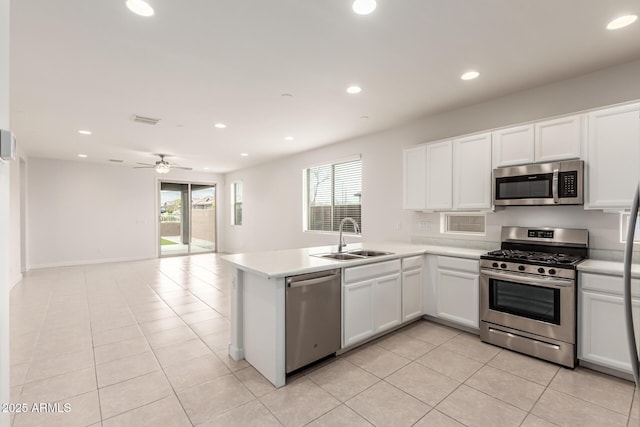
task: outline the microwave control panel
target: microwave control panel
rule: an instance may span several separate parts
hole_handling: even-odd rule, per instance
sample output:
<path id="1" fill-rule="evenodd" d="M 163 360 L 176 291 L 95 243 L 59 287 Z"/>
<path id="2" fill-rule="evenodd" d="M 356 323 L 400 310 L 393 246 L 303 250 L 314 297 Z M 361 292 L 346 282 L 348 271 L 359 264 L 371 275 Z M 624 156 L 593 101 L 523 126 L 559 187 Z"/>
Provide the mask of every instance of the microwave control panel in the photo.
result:
<path id="1" fill-rule="evenodd" d="M 568 172 L 559 172 L 559 197 L 564 198 L 574 198 L 578 197 L 578 171 L 570 171 Z"/>

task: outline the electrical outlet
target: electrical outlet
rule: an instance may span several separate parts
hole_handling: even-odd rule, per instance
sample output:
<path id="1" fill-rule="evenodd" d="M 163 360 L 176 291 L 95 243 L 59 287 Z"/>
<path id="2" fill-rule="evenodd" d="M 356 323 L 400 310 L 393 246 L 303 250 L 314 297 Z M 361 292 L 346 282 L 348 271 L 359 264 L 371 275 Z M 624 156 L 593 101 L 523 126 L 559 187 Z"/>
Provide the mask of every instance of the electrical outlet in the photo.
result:
<path id="1" fill-rule="evenodd" d="M 419 222 L 419 229 L 423 231 L 429 231 L 431 228 L 431 222 L 429 221 L 423 221 Z"/>

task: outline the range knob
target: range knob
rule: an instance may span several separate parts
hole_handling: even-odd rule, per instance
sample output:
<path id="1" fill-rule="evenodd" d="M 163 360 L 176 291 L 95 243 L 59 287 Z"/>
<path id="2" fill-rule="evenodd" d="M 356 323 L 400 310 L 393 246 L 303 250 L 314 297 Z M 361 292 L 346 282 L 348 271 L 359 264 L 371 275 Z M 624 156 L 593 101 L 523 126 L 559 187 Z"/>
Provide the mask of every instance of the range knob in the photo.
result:
<path id="1" fill-rule="evenodd" d="M 493 264 L 492 262 L 492 267 L 496 268 L 500 265 L 496 262 L 494 262 Z"/>
<path id="2" fill-rule="evenodd" d="M 519 265 L 518 268 L 518 270 L 523 271 L 527 268 L 523 265 Z"/>
<path id="3" fill-rule="evenodd" d="M 499 266 L 502 268 L 507 268 L 507 265 L 504 263 L 503 263 Z"/>
<path id="4" fill-rule="evenodd" d="M 538 274 L 539 273 L 543 274 L 545 271 L 545 269 L 543 268 L 538 268 L 537 272 L 538 270 Z"/>
<path id="5" fill-rule="evenodd" d="M 556 274 L 556 270 L 554 269 L 549 269 L 548 272 L 549 274 L 554 275 Z"/>

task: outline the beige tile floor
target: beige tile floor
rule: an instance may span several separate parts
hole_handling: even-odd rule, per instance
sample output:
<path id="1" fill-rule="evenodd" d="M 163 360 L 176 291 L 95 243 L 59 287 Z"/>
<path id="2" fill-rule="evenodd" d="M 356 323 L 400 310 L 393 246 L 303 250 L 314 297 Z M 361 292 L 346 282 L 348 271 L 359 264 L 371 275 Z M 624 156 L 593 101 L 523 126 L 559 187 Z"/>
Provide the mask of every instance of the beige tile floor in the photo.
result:
<path id="1" fill-rule="evenodd" d="M 14 403 L 69 403 L 71 412 L 20 413 L 12 417 L 13 426 L 292 426 L 553 426 L 640 426 L 640 394 L 631 383 L 584 369 L 569 370 L 479 342 L 478 337 L 422 320 L 397 332 L 292 377 L 287 386 L 277 390 L 245 362 L 236 362 L 227 357 L 230 269 L 215 253 L 177 258 L 40 270 L 29 273 L 11 294 L 11 394 Z"/>

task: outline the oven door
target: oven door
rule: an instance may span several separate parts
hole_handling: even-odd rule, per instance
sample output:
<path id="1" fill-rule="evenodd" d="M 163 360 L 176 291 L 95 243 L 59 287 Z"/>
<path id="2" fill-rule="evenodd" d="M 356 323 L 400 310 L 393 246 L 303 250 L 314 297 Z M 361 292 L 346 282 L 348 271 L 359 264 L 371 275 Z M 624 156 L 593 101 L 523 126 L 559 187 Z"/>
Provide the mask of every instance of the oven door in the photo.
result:
<path id="1" fill-rule="evenodd" d="M 539 277 L 515 273 L 511 273 L 482 269 L 480 277 L 481 294 L 480 299 L 480 312 L 481 320 L 537 335 L 575 344 L 575 327 L 576 303 L 575 284 L 573 280 L 566 279 Z"/>

